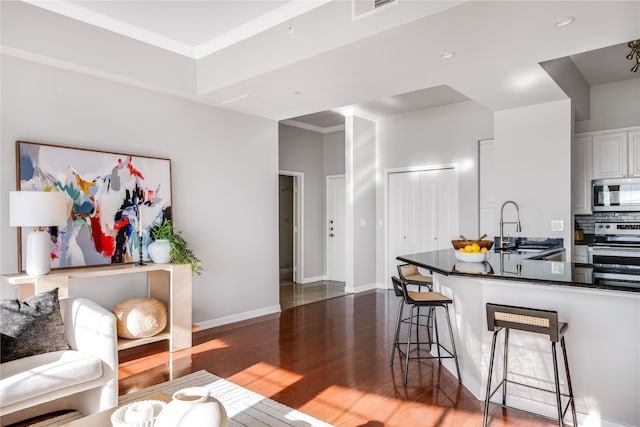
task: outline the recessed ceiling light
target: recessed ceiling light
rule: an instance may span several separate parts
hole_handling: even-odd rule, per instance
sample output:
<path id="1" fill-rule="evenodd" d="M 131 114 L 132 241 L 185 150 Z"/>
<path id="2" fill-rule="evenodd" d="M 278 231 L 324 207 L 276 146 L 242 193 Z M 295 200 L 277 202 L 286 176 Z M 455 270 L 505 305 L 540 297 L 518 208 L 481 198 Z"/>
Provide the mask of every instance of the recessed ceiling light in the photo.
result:
<path id="1" fill-rule="evenodd" d="M 575 18 L 571 16 L 564 18 L 559 20 L 555 22 L 555 24 L 557 27 L 561 27 L 566 26 L 574 22 L 575 20 Z"/>
<path id="2" fill-rule="evenodd" d="M 454 55 L 455 57 L 455 52 L 449 51 L 445 51 L 440 53 L 440 57 L 444 59 L 448 59 L 453 57 Z"/>
<path id="3" fill-rule="evenodd" d="M 301 95 L 301 91 L 297 90 L 292 93 L 296 96 L 300 96 Z"/>

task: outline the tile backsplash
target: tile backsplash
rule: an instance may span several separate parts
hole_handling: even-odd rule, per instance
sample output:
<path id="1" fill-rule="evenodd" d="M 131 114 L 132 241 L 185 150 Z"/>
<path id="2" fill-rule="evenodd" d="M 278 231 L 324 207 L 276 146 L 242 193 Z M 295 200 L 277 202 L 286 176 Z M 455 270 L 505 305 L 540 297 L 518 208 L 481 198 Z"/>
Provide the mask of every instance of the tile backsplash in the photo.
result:
<path id="1" fill-rule="evenodd" d="M 594 224 L 597 222 L 640 222 L 640 212 L 600 212 L 590 215 L 575 215 L 575 220 L 577 223 L 579 228 L 582 229 L 585 234 L 594 234 Z"/>

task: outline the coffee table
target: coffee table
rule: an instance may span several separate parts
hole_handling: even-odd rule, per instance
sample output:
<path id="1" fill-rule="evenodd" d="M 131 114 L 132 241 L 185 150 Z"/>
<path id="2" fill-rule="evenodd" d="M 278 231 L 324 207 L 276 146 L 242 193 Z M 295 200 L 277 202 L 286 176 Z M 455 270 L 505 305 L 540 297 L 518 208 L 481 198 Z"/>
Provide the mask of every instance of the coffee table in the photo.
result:
<path id="1" fill-rule="evenodd" d="M 108 409 L 92 415 L 64 424 L 60 427 L 111 427 L 111 416 L 119 407 Z M 171 396 L 161 392 L 155 392 L 142 397 L 139 401 L 146 400 L 158 400 L 168 402 L 171 400 Z M 125 404 L 120 406 L 126 406 Z M 130 402 L 129 404 L 134 402 Z"/>

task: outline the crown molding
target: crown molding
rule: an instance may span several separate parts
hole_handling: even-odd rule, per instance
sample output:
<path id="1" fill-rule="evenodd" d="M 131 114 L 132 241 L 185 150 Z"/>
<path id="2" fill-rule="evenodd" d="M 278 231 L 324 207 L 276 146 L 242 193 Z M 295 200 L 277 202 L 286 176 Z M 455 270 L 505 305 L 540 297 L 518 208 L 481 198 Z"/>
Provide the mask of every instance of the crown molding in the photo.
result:
<path id="1" fill-rule="evenodd" d="M 197 60 L 249 38 L 312 10 L 329 2 L 329 0 L 292 1 L 268 13 L 249 21 L 238 27 L 198 45 L 190 45 L 162 35 L 93 11 L 78 4 L 63 0 L 54 1 L 48 0 L 22 0 L 29 4 L 124 36 Z"/>
<path id="2" fill-rule="evenodd" d="M 107 16 L 92 11 L 77 4 L 66 1 L 24 0 L 27 3 L 70 18 L 125 36 L 196 60 L 196 48 L 173 39 L 138 27 Z"/>
<path id="3" fill-rule="evenodd" d="M 219 106 L 206 102 L 189 92 L 183 91 L 160 85 L 153 84 L 116 73 L 107 72 L 91 67 L 85 66 L 51 57 L 4 45 L 0 45 L 0 54 L 9 56 L 58 68 L 108 80 L 132 86 L 181 98 L 219 108 Z"/>

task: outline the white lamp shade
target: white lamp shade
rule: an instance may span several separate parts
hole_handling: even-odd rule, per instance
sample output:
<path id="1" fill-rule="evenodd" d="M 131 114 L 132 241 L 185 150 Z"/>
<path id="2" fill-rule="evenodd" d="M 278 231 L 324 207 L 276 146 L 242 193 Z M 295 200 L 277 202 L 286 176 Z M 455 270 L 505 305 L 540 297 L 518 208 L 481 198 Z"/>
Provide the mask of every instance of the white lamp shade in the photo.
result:
<path id="1" fill-rule="evenodd" d="M 66 225 L 69 213 L 67 202 L 68 198 L 66 194 L 61 192 L 19 191 L 12 191 L 10 194 L 10 226 L 33 227 L 56 226 Z"/>

